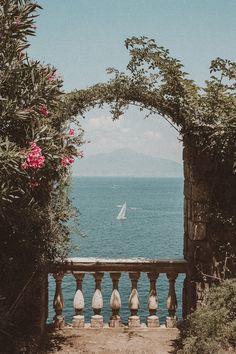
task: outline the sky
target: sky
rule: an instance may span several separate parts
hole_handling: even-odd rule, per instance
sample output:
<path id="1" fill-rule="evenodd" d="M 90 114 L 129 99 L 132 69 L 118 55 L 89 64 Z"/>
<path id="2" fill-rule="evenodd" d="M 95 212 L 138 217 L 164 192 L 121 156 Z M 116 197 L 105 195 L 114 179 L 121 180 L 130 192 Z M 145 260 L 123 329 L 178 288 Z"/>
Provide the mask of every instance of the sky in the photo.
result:
<path id="1" fill-rule="evenodd" d="M 113 66 L 124 71 L 129 59 L 128 52 L 124 46 L 124 41 L 127 37 L 143 35 L 156 40 L 158 44 L 170 49 L 170 55 L 180 59 L 191 79 L 202 85 L 209 76 L 208 68 L 211 60 L 217 57 L 227 58 L 236 61 L 235 41 L 236 35 L 236 0 L 230 0 L 66 0 L 42 0 L 38 3 L 43 7 L 37 20 L 37 36 L 31 39 L 30 56 L 43 62 L 53 64 L 57 69 L 64 81 L 64 87 L 65 91 L 84 88 L 99 82 L 103 82 L 107 80 L 106 68 Z M 84 146 L 85 156 L 111 151 L 122 148 L 130 148 L 135 151 L 156 157 L 167 158 L 178 162 L 182 162 L 182 146 L 177 133 L 162 117 L 154 116 L 144 120 L 144 113 L 132 107 L 118 122 L 112 122 L 108 109 L 91 111 L 81 123 L 86 133 L 85 137 L 92 142 Z"/>

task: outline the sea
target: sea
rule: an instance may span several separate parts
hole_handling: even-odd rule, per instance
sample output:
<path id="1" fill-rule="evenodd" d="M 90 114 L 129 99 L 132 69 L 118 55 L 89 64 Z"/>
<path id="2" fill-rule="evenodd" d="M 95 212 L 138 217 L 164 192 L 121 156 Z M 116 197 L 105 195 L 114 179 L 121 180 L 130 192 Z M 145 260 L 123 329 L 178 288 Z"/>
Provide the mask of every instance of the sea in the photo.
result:
<path id="1" fill-rule="evenodd" d="M 121 177 L 73 177 L 70 193 L 73 204 L 76 208 L 79 221 L 79 230 L 71 224 L 71 240 L 72 246 L 71 257 L 78 257 L 127 258 L 137 257 L 154 258 L 183 258 L 183 178 L 155 178 Z M 73 299 L 76 288 L 76 283 L 74 277 L 70 275 L 65 275 L 62 288 L 65 304 L 63 313 L 67 323 L 71 323 L 74 314 Z M 160 274 L 157 283 L 157 290 L 159 306 L 157 314 L 163 324 L 167 315 L 166 304 L 168 289 L 168 282 L 165 274 Z M 130 312 L 128 308 L 128 301 L 131 285 L 128 273 L 122 273 L 119 284 L 122 305 L 120 314 L 124 323 L 126 323 Z M 142 272 L 138 284 L 140 304 L 139 314 L 143 323 L 148 315 L 147 302 L 150 284 L 146 274 Z M 85 299 L 85 308 L 84 313 L 86 322 L 90 322 L 90 318 L 93 313 L 91 303 L 95 285 L 92 274 L 86 273 L 83 283 L 83 291 Z M 104 305 L 102 312 L 105 321 L 108 322 L 111 312 L 109 304 L 112 288 L 112 284 L 109 274 L 105 273 L 102 282 L 102 290 Z M 182 291 L 184 275 L 179 275 L 176 282 L 176 289 L 178 305 L 177 314 L 178 318 L 182 318 Z M 55 290 L 54 279 L 50 275 L 49 280 L 49 317 L 47 321 L 51 322 L 54 312 L 52 304 Z M 126 220 L 117 220 L 117 216 L 123 203 L 127 202 Z"/>

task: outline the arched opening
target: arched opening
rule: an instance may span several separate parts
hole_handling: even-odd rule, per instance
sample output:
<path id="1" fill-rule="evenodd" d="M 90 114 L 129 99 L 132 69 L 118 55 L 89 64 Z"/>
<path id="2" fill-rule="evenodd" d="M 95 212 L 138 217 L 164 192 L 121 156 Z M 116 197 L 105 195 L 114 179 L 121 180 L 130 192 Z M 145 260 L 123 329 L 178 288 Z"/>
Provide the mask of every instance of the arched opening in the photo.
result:
<path id="1" fill-rule="evenodd" d="M 153 115 L 145 120 L 143 112 L 136 108 L 131 108 L 119 121 L 112 121 L 109 113 L 105 110 L 91 111 L 82 123 L 85 130 L 85 139 L 90 141 L 87 152 L 85 145 L 84 158 L 75 165 L 71 193 L 73 202 L 80 212 L 80 226 L 83 237 L 79 237 L 77 232 L 72 232 L 71 236 L 73 247 L 71 256 L 75 257 L 120 258 L 141 258 L 152 259 L 183 258 L 183 216 L 183 183 L 182 144 L 176 131 L 172 126 L 161 117 Z M 160 322 L 164 322 L 167 315 L 166 302 L 168 287 L 168 280 L 165 274 L 160 274 L 158 280 L 159 314 Z M 140 303 L 140 316 L 143 323 L 148 314 L 147 301 L 147 292 L 150 285 L 146 274 L 142 274 L 138 284 Z M 123 274 L 120 280 L 120 291 L 122 295 L 123 303 L 120 313 L 122 318 L 128 318 L 129 310 L 127 304 L 130 291 L 130 282 L 128 274 Z M 110 294 L 110 281 L 109 274 L 105 274 L 102 282 L 104 306 L 103 311 L 104 320 L 108 322 L 110 314 L 109 304 Z M 70 278 L 63 280 L 63 291 L 66 302 L 71 301 L 74 293 L 74 281 Z M 177 314 L 178 318 L 182 318 L 182 297 L 183 275 L 179 275 L 176 284 L 178 307 Z M 83 281 L 85 304 L 90 304 L 94 286 L 90 279 L 85 277 Z M 121 206 L 125 201 L 127 205 L 126 220 L 117 220 L 117 216 Z M 67 319 L 73 317 L 73 307 L 69 306 L 63 311 Z M 87 323 L 92 315 L 91 306 L 86 306 L 84 313 Z M 51 293 L 51 299 L 54 294 L 54 289 Z"/>
<path id="2" fill-rule="evenodd" d="M 226 170 L 233 186 L 234 182 L 232 175 L 232 156 L 227 156 L 227 150 L 230 146 L 230 138 L 223 141 L 223 149 L 219 151 L 216 140 L 221 147 L 222 143 L 220 136 L 225 133 L 224 129 L 219 135 L 217 124 L 209 125 L 213 117 L 206 107 L 215 103 L 208 100 L 214 96 L 209 88 L 213 83 L 213 91 L 218 88 L 218 80 L 213 76 L 208 86 L 209 94 L 202 95 L 194 82 L 186 78 L 186 74 L 182 71 L 180 62 L 168 56 L 169 52 L 162 47 L 158 47 L 153 40 L 143 37 L 127 39 L 126 46 L 130 49 L 131 59 L 128 65 L 129 75 L 113 69 L 109 71 L 115 76 L 108 83 L 95 85 L 87 90 L 83 90 L 73 93 L 69 96 L 75 112 L 83 113 L 96 106 L 103 107 L 107 102 L 111 109 L 114 120 L 118 119 L 127 106 L 134 104 L 153 113 L 160 114 L 172 124 L 176 124 L 180 129 L 184 144 L 184 203 L 184 246 L 185 268 L 181 268 L 181 272 L 188 272 L 184 287 L 184 308 L 185 314 L 194 310 L 202 301 L 205 291 L 213 280 L 218 282 L 226 273 L 233 274 L 234 270 L 233 252 L 229 262 L 226 239 L 232 240 L 233 236 L 231 226 L 227 217 L 232 214 L 230 204 L 225 197 L 229 190 L 227 183 L 222 184 L 222 176 Z M 178 271 L 174 268 L 170 271 L 165 269 L 169 283 L 169 290 L 167 303 L 170 319 L 175 321 L 176 300 L 174 290 L 174 285 Z M 135 294 L 136 308 L 130 311 L 137 314 L 137 290 L 138 274 L 131 274 L 132 290 L 130 295 Z M 96 287 L 95 296 L 98 290 L 100 301 L 101 299 L 100 288 L 102 275 L 95 273 Z M 107 267 L 107 263 L 101 262 L 97 268 L 111 271 Z M 212 71 L 220 71 L 218 67 L 219 62 L 215 61 L 212 65 Z M 154 286 L 155 281 L 150 273 L 150 286 Z M 125 265 L 122 263 L 114 269 L 120 269 Z M 230 264 L 230 269 L 225 265 L 224 260 Z M 158 69 L 155 74 L 148 71 Z M 85 266 L 79 262 L 78 268 Z M 208 147 L 208 139 L 211 139 L 211 143 Z M 131 263 L 128 270 L 133 269 Z M 139 265 L 136 264 L 135 269 L 139 269 Z M 95 316 L 97 310 L 102 310 L 95 308 Z M 152 287 L 150 292 L 155 291 Z M 223 254 L 220 249 L 224 249 Z M 170 263 L 175 263 L 171 259 Z M 225 163 L 221 165 L 220 161 Z"/>

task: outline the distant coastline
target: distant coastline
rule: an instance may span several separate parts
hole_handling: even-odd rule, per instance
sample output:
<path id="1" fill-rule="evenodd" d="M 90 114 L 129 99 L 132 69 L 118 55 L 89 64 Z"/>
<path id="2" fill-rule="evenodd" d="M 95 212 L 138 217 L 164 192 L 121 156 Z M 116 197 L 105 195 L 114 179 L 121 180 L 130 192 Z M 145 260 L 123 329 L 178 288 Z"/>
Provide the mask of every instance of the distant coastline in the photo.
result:
<path id="1" fill-rule="evenodd" d="M 168 159 L 158 158 L 142 154 L 129 149 L 121 149 L 111 152 L 88 156 L 76 163 L 73 169 L 73 175 L 83 177 L 151 177 L 168 178 L 179 177 L 179 178 L 183 177 L 183 165 L 177 162 Z"/>

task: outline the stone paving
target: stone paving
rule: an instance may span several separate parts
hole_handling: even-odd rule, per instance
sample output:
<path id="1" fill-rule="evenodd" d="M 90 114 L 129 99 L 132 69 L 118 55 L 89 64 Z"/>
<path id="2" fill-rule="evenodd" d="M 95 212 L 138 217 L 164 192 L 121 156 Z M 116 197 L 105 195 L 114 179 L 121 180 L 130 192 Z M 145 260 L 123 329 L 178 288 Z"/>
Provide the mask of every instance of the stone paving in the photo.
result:
<path id="1" fill-rule="evenodd" d="M 74 329 L 70 327 L 66 327 L 63 331 L 58 331 L 57 334 L 52 337 L 53 347 L 46 353 L 55 354 L 73 354 L 77 353 L 86 354 L 108 354 L 112 353 L 117 354 L 176 354 L 175 348 L 176 340 L 178 337 L 179 331 L 176 329 L 167 329 L 165 326 L 153 329 L 142 327 L 138 329 L 129 329 L 128 327 L 118 328 L 113 328 L 93 329 L 89 328 L 81 329 Z"/>

